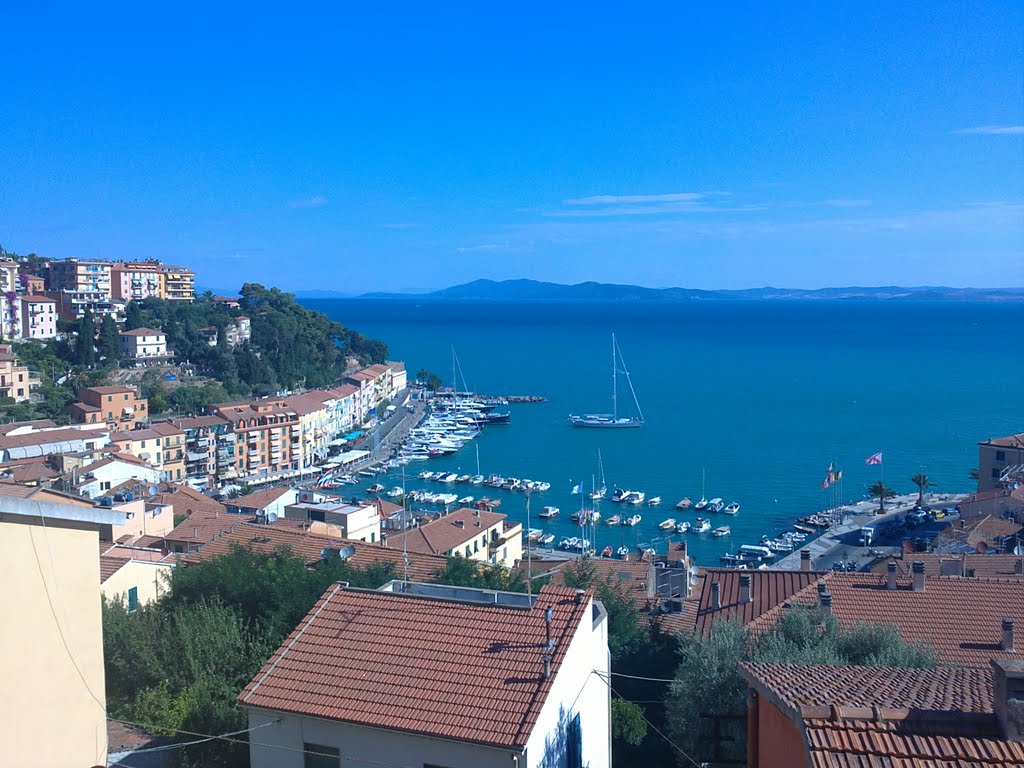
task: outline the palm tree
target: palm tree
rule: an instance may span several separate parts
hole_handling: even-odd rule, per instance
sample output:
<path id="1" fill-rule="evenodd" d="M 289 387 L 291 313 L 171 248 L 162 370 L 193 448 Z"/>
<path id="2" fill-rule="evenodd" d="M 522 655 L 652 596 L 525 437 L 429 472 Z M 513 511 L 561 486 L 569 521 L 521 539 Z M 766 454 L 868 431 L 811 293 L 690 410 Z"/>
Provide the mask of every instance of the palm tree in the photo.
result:
<path id="1" fill-rule="evenodd" d="M 879 498 L 880 505 L 879 512 L 884 514 L 885 508 L 885 500 L 896 496 L 897 494 L 880 480 L 869 486 L 868 491 L 871 496 Z"/>
<path id="2" fill-rule="evenodd" d="M 922 506 L 924 502 L 923 495 L 932 485 L 932 484 L 926 473 L 918 473 L 911 477 L 911 482 L 918 486 L 919 490 L 919 496 L 917 504 L 918 508 Z"/>

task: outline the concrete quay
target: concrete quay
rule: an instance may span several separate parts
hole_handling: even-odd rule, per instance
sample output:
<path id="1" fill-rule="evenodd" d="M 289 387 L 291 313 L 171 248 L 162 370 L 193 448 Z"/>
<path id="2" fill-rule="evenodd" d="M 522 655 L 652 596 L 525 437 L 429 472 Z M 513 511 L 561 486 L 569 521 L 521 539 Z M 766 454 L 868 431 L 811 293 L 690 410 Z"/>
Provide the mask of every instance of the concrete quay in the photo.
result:
<path id="1" fill-rule="evenodd" d="M 844 507 L 848 512 L 844 516 L 842 524 L 829 530 L 772 564 L 769 568 L 781 570 L 800 570 L 801 550 L 805 549 L 811 552 L 811 570 L 829 570 L 836 561 L 853 562 L 859 568 L 866 567 L 880 555 L 897 554 L 900 550 L 900 542 L 877 541 L 869 547 L 861 546 L 859 542 L 860 530 L 867 525 L 879 525 L 892 521 L 913 510 L 918 500 L 917 492 L 898 496 L 886 501 L 886 510 L 884 514 L 877 514 L 878 502 L 874 499 L 861 501 Z M 925 494 L 925 504 L 937 508 L 954 507 L 967 494 Z M 933 526 L 944 527 L 954 516 L 934 522 Z M 927 529 L 925 525 L 913 532 L 919 535 Z"/>

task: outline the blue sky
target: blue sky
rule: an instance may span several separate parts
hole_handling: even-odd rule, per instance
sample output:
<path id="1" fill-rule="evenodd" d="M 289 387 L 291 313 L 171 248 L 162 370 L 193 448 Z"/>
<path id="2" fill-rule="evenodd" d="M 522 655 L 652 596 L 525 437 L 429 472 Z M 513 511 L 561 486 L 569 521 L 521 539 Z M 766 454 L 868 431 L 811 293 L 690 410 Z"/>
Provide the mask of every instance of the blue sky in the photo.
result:
<path id="1" fill-rule="evenodd" d="M 294 290 L 427 290 L 481 277 L 614 282 L 711 288 L 902 284 L 1024 286 L 1024 6 L 1020 2 L 859 4 L 561 4 L 407 3 L 347 5 L 177 4 L 96 7 L 20 4 L 4 13 L 3 115 L 0 119 L 0 243 L 8 250 L 59 257 L 160 258 L 196 268 L 201 285 L 228 289 L 252 279 Z"/>

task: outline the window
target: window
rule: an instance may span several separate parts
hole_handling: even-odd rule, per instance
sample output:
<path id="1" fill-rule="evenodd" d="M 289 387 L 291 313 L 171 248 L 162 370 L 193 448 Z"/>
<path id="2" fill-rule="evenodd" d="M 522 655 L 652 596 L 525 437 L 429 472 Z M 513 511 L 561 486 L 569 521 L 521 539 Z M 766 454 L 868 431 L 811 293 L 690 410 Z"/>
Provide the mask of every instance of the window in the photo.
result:
<path id="1" fill-rule="evenodd" d="M 473 551 L 474 553 L 479 552 L 479 542 L 474 541 Z"/>
<path id="2" fill-rule="evenodd" d="M 578 713 L 567 725 L 566 742 L 567 768 L 582 768 L 583 763 L 582 758 L 582 736 L 580 720 L 580 715 Z"/>
<path id="3" fill-rule="evenodd" d="M 994 466 L 991 470 L 991 478 L 997 480 L 1000 478 L 1001 474 L 1000 469 Z"/>
<path id="4" fill-rule="evenodd" d="M 108 481 L 104 481 L 100 483 L 100 490 L 103 491 L 109 490 L 112 484 Z"/>
<path id="5" fill-rule="evenodd" d="M 465 555 L 468 559 L 472 556 L 472 552 L 470 547 L 467 545 L 465 549 Z"/>
<path id="6" fill-rule="evenodd" d="M 1005 451 L 999 450 L 995 454 L 995 460 L 1001 462 L 1006 461 Z"/>
<path id="7" fill-rule="evenodd" d="M 130 587 L 127 594 L 128 609 L 131 613 L 138 609 L 138 587 Z"/>
<path id="8" fill-rule="evenodd" d="M 339 768 L 340 764 L 340 750 L 337 748 L 311 743 L 303 743 L 304 757 L 303 768 Z"/>

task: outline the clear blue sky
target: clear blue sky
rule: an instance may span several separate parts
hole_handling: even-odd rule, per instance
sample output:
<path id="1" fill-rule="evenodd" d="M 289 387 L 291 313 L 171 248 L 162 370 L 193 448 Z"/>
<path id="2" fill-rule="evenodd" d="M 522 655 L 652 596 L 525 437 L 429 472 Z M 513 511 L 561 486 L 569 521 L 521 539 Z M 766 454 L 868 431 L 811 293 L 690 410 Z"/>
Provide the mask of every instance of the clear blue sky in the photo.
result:
<path id="1" fill-rule="evenodd" d="M 975 3 L 725 4 L 374 3 L 297 6 L 223 3 L 15 5 L 5 9 L 0 142 L 0 243 L 8 250 L 58 257 L 160 258 L 194 267 L 203 286 L 228 289 L 252 279 L 294 290 L 426 290 L 481 277 L 614 282 L 711 288 L 866 284 L 1024 286 L 1024 3 L 1012 1 Z"/>

